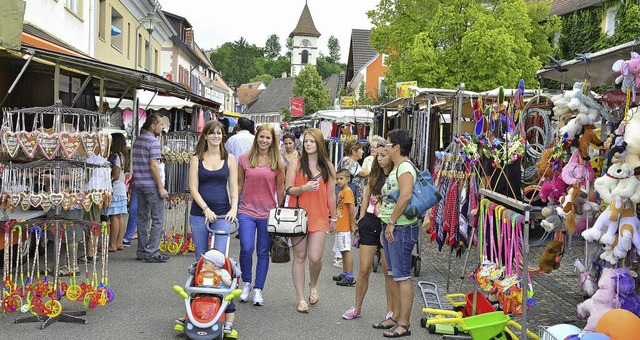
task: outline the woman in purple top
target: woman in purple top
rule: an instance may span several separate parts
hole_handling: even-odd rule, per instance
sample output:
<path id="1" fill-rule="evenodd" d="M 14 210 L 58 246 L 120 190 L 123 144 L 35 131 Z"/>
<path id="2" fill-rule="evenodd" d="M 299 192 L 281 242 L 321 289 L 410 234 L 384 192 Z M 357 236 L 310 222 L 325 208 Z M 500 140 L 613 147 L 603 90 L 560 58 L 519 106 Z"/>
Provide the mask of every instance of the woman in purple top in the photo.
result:
<path id="1" fill-rule="evenodd" d="M 210 121 L 204 127 L 198 141 L 195 154 L 191 159 L 189 174 L 189 187 L 193 200 L 190 213 L 190 223 L 195 250 L 196 262 L 208 249 L 209 232 L 206 227 L 206 223 L 212 223 L 211 229 L 229 231 L 230 223 L 236 219 L 238 202 L 237 169 L 236 159 L 233 155 L 227 152 L 222 142 L 223 138 L 223 125 L 218 121 Z M 227 235 L 216 235 L 215 242 L 212 246 L 226 254 L 228 239 Z"/>
<path id="2" fill-rule="evenodd" d="M 263 124 L 258 127 L 253 144 L 249 152 L 241 155 L 238 162 L 238 185 L 243 195 L 243 199 L 240 204 L 238 217 L 240 230 L 240 262 L 243 284 L 240 302 L 246 302 L 252 289 L 253 257 L 254 249 L 257 253 L 257 258 L 255 284 L 253 288 L 253 304 L 259 306 L 263 305 L 262 291 L 265 283 L 269 264 L 269 252 L 271 244 L 271 238 L 267 230 L 267 226 L 270 210 L 283 203 L 284 197 L 284 165 L 276 141 L 275 130 L 271 124 Z"/>

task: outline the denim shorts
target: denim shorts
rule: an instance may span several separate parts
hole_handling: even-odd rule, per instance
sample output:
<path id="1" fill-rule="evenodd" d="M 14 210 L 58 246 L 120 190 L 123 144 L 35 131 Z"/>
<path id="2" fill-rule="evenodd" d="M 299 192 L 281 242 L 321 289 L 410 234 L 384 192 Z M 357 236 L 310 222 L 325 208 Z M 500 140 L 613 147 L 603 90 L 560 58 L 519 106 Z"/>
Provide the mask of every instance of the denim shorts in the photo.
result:
<path id="1" fill-rule="evenodd" d="M 383 249 L 387 263 L 388 273 L 393 277 L 394 281 L 403 281 L 411 278 L 412 272 L 412 266 L 413 250 L 418 240 L 420 228 L 418 222 L 408 225 L 396 225 L 393 232 L 394 241 L 389 243 L 384 235 L 387 227 L 383 222 L 382 233 Z"/>

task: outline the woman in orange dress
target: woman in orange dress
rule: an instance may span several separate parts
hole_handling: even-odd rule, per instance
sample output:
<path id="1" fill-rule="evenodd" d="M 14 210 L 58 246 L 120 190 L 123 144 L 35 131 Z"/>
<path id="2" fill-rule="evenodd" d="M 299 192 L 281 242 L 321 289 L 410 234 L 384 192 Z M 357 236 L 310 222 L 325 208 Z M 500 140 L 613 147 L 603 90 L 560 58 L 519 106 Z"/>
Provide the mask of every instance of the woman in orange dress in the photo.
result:
<path id="1" fill-rule="evenodd" d="M 308 232 L 307 236 L 292 237 L 294 258 L 292 266 L 292 271 L 298 304 L 297 311 L 303 313 L 308 313 L 308 305 L 305 299 L 305 264 L 307 257 L 309 261 L 310 283 L 309 304 L 314 305 L 320 300 L 317 288 L 319 274 L 322 268 L 322 259 L 326 235 L 335 233 L 336 223 L 335 170 L 327 154 L 327 150 L 321 130 L 314 128 L 305 130 L 302 154 L 297 164 L 292 163 L 287 170 L 285 183 L 286 193 L 292 196 L 288 203 L 290 207 L 295 207 L 297 201 L 300 207 L 306 210 L 308 217 Z"/>

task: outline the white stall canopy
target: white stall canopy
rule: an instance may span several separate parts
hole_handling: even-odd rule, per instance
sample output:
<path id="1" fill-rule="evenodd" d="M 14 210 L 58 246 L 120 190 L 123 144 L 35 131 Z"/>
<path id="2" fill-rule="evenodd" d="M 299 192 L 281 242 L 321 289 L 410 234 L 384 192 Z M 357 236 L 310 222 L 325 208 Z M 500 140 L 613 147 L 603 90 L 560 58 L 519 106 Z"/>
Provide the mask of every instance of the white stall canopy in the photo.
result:
<path id="1" fill-rule="evenodd" d="M 151 91 L 141 90 L 137 90 L 137 95 L 139 102 L 139 108 L 142 109 L 154 110 L 178 108 L 193 107 L 195 103 L 180 98 L 169 96 L 162 96 Z M 133 101 L 129 99 L 122 99 L 118 105 L 119 108 L 123 110 L 128 109 L 133 110 Z M 120 98 L 108 97 L 104 97 L 104 101 L 108 103 L 110 108 L 114 108 L 118 102 Z M 99 101 L 99 97 L 96 95 L 96 101 Z"/>
<path id="2" fill-rule="evenodd" d="M 348 109 L 346 110 L 321 110 L 311 116 L 315 119 L 325 119 L 337 122 L 338 123 L 372 123 L 374 118 L 374 113 L 365 109 Z"/>

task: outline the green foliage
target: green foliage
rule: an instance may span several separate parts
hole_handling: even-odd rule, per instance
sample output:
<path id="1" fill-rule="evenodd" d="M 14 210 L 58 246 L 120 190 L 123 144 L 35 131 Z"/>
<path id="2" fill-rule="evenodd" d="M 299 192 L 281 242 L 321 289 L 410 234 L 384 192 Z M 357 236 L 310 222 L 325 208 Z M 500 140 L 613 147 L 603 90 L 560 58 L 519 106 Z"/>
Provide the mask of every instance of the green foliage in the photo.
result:
<path id="1" fill-rule="evenodd" d="M 283 72 L 289 73 L 291 67 L 290 60 L 283 57 L 278 57 L 280 58 L 274 59 L 256 58 L 256 65 L 258 74 L 268 74 L 275 78 L 281 78 Z"/>
<path id="2" fill-rule="evenodd" d="M 264 53 L 264 57 L 268 59 L 275 59 L 279 57 L 280 55 L 281 49 L 281 45 L 279 41 L 279 37 L 275 34 L 271 34 L 267 39 L 265 43 Z"/>
<path id="3" fill-rule="evenodd" d="M 239 40 L 232 43 L 228 42 L 217 48 L 210 54 L 210 58 L 216 70 L 220 71 L 226 82 L 233 87 L 236 87 L 247 82 L 258 73 L 256 63 L 256 59 L 262 57 L 262 51 L 254 44 L 249 44 L 242 36 Z"/>
<path id="4" fill-rule="evenodd" d="M 290 112 L 290 108 L 283 107 L 279 109 L 279 113 L 283 115 L 283 121 L 286 122 L 290 122 L 292 117 L 291 116 Z"/>
<path id="5" fill-rule="evenodd" d="M 265 86 L 268 86 L 269 84 L 274 78 L 272 75 L 268 74 L 261 74 L 250 79 L 250 82 L 263 82 Z"/>
<path id="6" fill-rule="evenodd" d="M 333 35 L 329 37 L 328 42 L 329 56 L 326 58 L 329 63 L 333 63 L 334 64 L 339 63 L 340 59 L 340 47 L 339 40 Z"/>
<path id="7" fill-rule="evenodd" d="M 313 65 L 306 65 L 294 79 L 294 84 L 292 90 L 294 97 L 303 97 L 305 106 L 305 116 L 312 114 L 320 110 L 325 110 L 329 104 L 329 94 L 327 90 L 323 85 L 323 81 L 319 73 Z"/>
<path id="8" fill-rule="evenodd" d="M 515 87 L 519 79 L 523 78 L 528 87 L 537 87 L 535 72 L 542 66 L 541 56 L 552 51 L 551 42 L 555 33 L 559 28 L 558 20 L 545 20 L 544 12 L 548 13 L 551 1 L 497 0 L 490 3 L 473 0 L 381 0 L 375 10 L 369 11 L 368 15 L 374 27 L 371 33 L 370 43 L 378 52 L 388 54 L 387 64 L 389 69 L 386 75 L 389 85 L 401 81 L 417 80 L 421 87 L 455 88 L 462 82 L 466 83 L 467 89 L 477 91 L 492 89 L 499 86 Z"/>
<path id="9" fill-rule="evenodd" d="M 368 91 L 366 91 L 366 81 L 365 83 L 364 81 L 360 83 L 358 90 L 358 95 L 357 104 L 360 105 L 372 105 L 375 103 L 372 97 Z"/>
<path id="10" fill-rule="evenodd" d="M 346 70 L 346 64 L 332 63 L 329 59 L 331 58 L 326 57 L 321 54 L 316 61 L 316 67 L 318 72 L 323 79 L 327 79 L 326 78 L 333 74 L 344 73 Z"/>
<path id="11" fill-rule="evenodd" d="M 286 47 L 287 51 L 285 57 L 289 60 L 291 60 L 292 55 L 293 43 L 293 39 L 289 37 L 287 37 L 286 42 Z"/>

